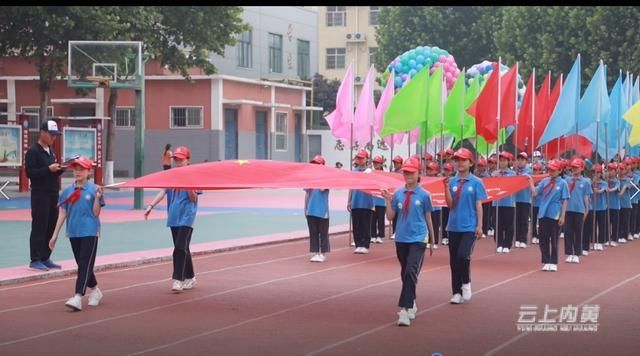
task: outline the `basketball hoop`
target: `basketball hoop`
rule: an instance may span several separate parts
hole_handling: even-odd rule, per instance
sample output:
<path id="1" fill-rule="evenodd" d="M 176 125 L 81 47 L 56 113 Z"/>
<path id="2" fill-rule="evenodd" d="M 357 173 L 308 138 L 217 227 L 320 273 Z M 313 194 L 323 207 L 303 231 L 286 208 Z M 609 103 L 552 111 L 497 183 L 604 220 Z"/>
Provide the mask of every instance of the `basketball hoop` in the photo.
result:
<path id="1" fill-rule="evenodd" d="M 86 80 L 90 82 L 97 83 L 98 88 L 109 88 L 110 86 L 111 78 L 103 76 L 88 76 L 87 75 Z"/>

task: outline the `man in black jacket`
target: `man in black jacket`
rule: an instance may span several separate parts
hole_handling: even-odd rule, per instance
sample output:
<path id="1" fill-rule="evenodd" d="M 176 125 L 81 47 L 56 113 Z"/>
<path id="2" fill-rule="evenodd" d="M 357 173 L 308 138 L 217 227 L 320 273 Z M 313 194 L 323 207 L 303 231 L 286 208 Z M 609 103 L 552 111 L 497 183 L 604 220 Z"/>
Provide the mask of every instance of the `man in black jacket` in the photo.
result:
<path id="1" fill-rule="evenodd" d="M 52 145 L 56 138 L 60 133 L 56 121 L 48 120 L 41 123 L 39 141 L 33 144 L 26 154 L 26 173 L 31 182 L 31 204 L 32 226 L 30 238 L 30 248 L 31 262 L 28 268 L 47 272 L 50 269 L 59 269 L 62 268 L 50 259 L 51 251 L 48 245 L 54 231 L 58 216 L 59 178 L 64 169 L 57 161 Z"/>

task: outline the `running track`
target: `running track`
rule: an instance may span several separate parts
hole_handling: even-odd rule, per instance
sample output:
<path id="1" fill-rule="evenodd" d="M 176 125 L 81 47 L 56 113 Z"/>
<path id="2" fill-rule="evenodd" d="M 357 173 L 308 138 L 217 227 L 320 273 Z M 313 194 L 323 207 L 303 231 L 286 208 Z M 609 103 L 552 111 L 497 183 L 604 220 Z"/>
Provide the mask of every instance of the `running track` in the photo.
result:
<path id="1" fill-rule="evenodd" d="M 326 263 L 310 264 L 307 240 L 201 256 L 194 260 L 198 283 L 195 289 L 179 294 L 170 292 L 171 264 L 167 262 L 101 272 L 96 275 L 105 295 L 99 308 L 84 306 L 83 312 L 71 312 L 62 304 L 72 295 L 75 276 L 0 287 L 0 354 L 129 355 L 137 354 L 166 355 L 172 354 L 241 355 L 428 355 L 435 351 L 447 355 L 637 355 L 640 348 L 640 262 L 640 240 L 584 257 L 579 265 L 561 262 L 557 273 L 539 271 L 539 250 L 535 246 L 506 255 L 495 255 L 492 240 L 482 240 L 477 243 L 472 264 L 473 301 L 467 304 L 449 305 L 450 283 L 447 250 L 441 248 L 425 261 L 418 288 L 418 317 L 408 329 L 396 326 L 396 306 L 400 288 L 399 271 L 392 242 L 373 246 L 369 255 L 353 255 L 345 235 L 332 238 L 332 250 Z M 516 326 L 521 304 L 534 304 L 543 310 L 545 303 L 556 309 L 566 305 L 600 304 L 598 332 L 518 332 Z"/>

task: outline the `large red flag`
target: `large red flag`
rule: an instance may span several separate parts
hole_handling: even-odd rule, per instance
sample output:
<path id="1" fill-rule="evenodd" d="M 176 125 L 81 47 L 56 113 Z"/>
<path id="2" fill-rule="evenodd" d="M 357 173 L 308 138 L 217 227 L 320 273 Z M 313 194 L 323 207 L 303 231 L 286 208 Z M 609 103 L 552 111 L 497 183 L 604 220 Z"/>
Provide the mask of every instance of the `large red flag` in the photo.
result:
<path id="1" fill-rule="evenodd" d="M 544 145 L 546 154 L 548 155 L 548 159 L 557 158 L 562 154 L 569 150 L 575 150 L 580 157 L 587 158 L 591 157 L 592 147 L 592 143 L 584 136 L 574 134 L 570 136 L 557 138 Z"/>
<path id="2" fill-rule="evenodd" d="M 477 134 L 483 137 L 487 143 L 493 143 L 497 141 L 498 127 L 497 117 L 498 109 L 498 82 L 500 75 L 498 64 L 494 62 L 492 72 L 479 96 L 467 110 L 470 115 L 476 119 L 476 130 Z"/>
<path id="3" fill-rule="evenodd" d="M 540 89 L 540 90 L 536 96 L 536 106 L 539 110 L 536 112 L 534 128 L 533 147 L 537 147 L 537 145 L 545 129 L 551 114 L 548 114 L 547 115 L 551 92 L 551 75 L 550 71 L 545 78 Z"/>
<path id="4" fill-rule="evenodd" d="M 501 116 L 500 127 L 504 128 L 508 126 L 515 125 L 516 121 L 517 95 L 517 83 L 518 67 L 517 63 L 501 78 L 501 91 L 502 95 L 501 104 Z"/>
<path id="5" fill-rule="evenodd" d="M 544 107 L 541 107 L 542 115 L 544 118 L 544 123 L 540 127 L 540 132 L 536 142 L 538 142 L 541 137 L 544 130 L 552 114 L 556 104 L 559 98 L 563 83 L 562 82 L 562 73 L 559 78 L 556 82 L 552 90 L 549 94 L 546 100 Z M 564 143 L 565 141 L 556 139 L 548 143 L 542 147 L 545 152 L 550 151 L 558 152 L 558 142 Z M 555 145 L 555 148 L 550 148 L 549 145 Z M 545 89 L 544 85 L 540 90 Z M 554 156 L 549 154 L 549 157 L 554 157 Z M 537 122 L 535 127 L 538 128 Z M 559 152 L 560 154 L 563 152 Z"/>
<path id="6" fill-rule="evenodd" d="M 534 78 L 534 73 L 530 77 L 528 82 L 520 111 L 518 115 L 518 125 L 516 126 L 517 134 L 517 146 L 520 150 L 524 150 L 527 148 L 532 148 L 533 141 L 532 132 L 532 126 L 534 115 L 534 100 L 535 95 Z M 540 107 L 537 104 L 536 107 Z"/>

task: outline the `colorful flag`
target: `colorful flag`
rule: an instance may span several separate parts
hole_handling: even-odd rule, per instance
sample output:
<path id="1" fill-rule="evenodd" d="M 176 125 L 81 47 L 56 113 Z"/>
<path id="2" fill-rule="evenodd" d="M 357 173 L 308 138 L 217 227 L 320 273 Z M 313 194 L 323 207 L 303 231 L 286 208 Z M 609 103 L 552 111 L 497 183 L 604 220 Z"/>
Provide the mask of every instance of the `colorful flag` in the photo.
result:
<path id="1" fill-rule="evenodd" d="M 470 115 L 474 117 L 476 122 L 476 131 L 478 135 L 483 137 L 487 143 L 495 143 L 498 137 L 498 124 L 497 120 L 498 114 L 498 90 L 500 74 L 498 63 L 494 63 L 492 71 L 483 89 L 477 98 L 467 111 Z"/>
<path id="2" fill-rule="evenodd" d="M 373 137 L 372 127 L 376 109 L 373 94 L 374 68 L 371 64 L 361 91 L 355 113 L 354 120 L 353 136 L 354 140 L 362 146 L 366 145 L 367 142 L 371 142 Z"/>
<path id="3" fill-rule="evenodd" d="M 571 129 L 575 126 L 580 96 L 581 75 L 580 58 L 579 54 L 569 74 L 560 94 L 560 96 L 547 125 L 538 144 L 539 147 L 549 142 L 554 139 L 569 133 Z"/>
<path id="4" fill-rule="evenodd" d="M 384 89 L 379 100 L 379 102 L 376 108 L 374 120 L 374 129 L 375 133 L 379 134 L 382 129 L 384 120 L 384 114 L 388 108 L 391 101 L 394 95 L 395 91 L 395 74 L 393 70 L 390 76 Z M 399 133 L 397 134 L 390 135 L 383 138 L 384 142 L 389 145 L 394 145 L 401 144 L 403 140 L 405 133 Z"/>
<path id="5" fill-rule="evenodd" d="M 442 124 L 444 112 L 444 102 L 446 95 L 446 88 L 443 84 L 444 79 L 443 72 L 443 67 L 439 66 L 429 78 L 427 104 L 427 110 L 426 123 L 421 124 L 422 133 L 421 134 L 420 143 L 424 145 L 427 142 L 434 136 L 440 136 L 442 133 Z"/>
<path id="6" fill-rule="evenodd" d="M 340 85 L 337 93 L 336 104 L 336 109 L 325 118 L 329 125 L 333 136 L 344 141 L 349 145 L 351 141 L 351 133 L 353 121 L 353 64 L 350 64 Z"/>
<path id="7" fill-rule="evenodd" d="M 507 73 L 502 76 L 501 81 L 501 90 L 502 94 L 501 101 L 501 108 L 500 113 L 501 117 L 500 124 L 501 128 L 517 124 L 516 123 L 517 99 L 517 87 L 518 65 L 517 62 Z"/>
<path id="8" fill-rule="evenodd" d="M 615 154 L 615 147 L 609 145 L 609 152 L 606 152 L 607 148 L 604 134 L 605 134 L 604 126 L 608 121 L 611 107 L 606 84 L 606 70 L 602 60 L 583 96 L 580 102 L 578 110 L 579 114 L 578 119 L 579 134 L 587 138 L 594 146 L 596 151 L 603 157 L 613 157 Z"/>
<path id="9" fill-rule="evenodd" d="M 383 137 L 391 134 L 404 132 L 412 130 L 426 120 L 427 102 L 427 98 L 429 70 L 423 68 L 406 84 L 393 98 L 387 110 L 384 115 L 384 123 L 380 135 Z"/>
<path id="10" fill-rule="evenodd" d="M 521 150 L 529 149 L 531 151 L 533 148 L 533 139 L 532 135 L 533 127 L 533 118 L 539 114 L 535 110 L 535 108 L 539 108 L 539 105 L 534 107 L 535 103 L 534 99 L 536 95 L 535 90 L 535 70 L 529 78 L 524 96 L 518 117 L 518 122 L 516 126 L 517 138 L 516 146 Z"/>

